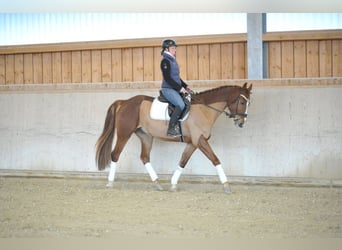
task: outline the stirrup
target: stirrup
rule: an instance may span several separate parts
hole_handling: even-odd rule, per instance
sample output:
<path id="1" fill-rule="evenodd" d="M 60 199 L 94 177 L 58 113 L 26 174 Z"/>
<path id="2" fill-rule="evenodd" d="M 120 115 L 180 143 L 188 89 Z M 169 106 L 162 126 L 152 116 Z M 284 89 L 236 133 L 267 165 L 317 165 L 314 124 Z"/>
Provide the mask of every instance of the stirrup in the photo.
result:
<path id="1" fill-rule="evenodd" d="M 167 135 L 173 137 L 178 137 L 182 136 L 179 130 L 178 126 L 174 126 L 176 127 L 170 128 L 167 130 Z"/>

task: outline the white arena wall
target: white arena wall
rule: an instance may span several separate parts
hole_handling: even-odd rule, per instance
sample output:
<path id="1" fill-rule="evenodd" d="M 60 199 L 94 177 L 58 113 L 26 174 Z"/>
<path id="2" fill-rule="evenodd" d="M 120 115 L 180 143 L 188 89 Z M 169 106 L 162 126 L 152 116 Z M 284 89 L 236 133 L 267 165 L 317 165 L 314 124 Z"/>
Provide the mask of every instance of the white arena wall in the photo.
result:
<path id="1" fill-rule="evenodd" d="M 221 115 L 214 126 L 210 143 L 221 161 L 227 175 L 231 177 L 302 178 L 336 181 L 342 180 L 342 81 L 339 77 L 328 79 L 293 79 L 248 81 L 254 84 L 248 119 L 245 128 L 234 127 L 233 120 Z M 7 85 L 0 86 L 0 173 L 27 171 L 90 173 L 104 175 L 96 169 L 94 158 L 95 143 L 102 130 L 107 109 L 114 100 L 127 98 L 139 94 L 158 96 L 159 84 L 155 82 L 147 83 L 138 83 L 78 84 Z M 175 170 L 185 145 L 181 143 L 165 142 L 155 139 L 150 161 L 159 175 L 169 175 Z M 140 152 L 140 142 L 134 134 L 121 156 L 118 166 L 118 174 L 147 174 L 139 158 Z M 196 151 L 187 166 L 184 175 L 205 176 L 216 176 L 216 170 L 200 151 Z M 223 85 L 242 85 L 245 81 L 235 81 L 189 82 L 195 91 L 199 91 Z"/>

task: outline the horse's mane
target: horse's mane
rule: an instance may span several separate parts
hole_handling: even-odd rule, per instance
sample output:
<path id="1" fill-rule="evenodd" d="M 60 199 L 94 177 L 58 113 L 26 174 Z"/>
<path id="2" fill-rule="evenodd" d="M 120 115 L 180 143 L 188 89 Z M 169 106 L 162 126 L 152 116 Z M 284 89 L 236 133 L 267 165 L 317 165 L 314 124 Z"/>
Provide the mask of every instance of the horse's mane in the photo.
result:
<path id="1" fill-rule="evenodd" d="M 244 89 L 240 86 L 232 85 L 224 85 L 226 86 L 221 86 L 216 88 L 210 89 L 200 92 L 194 94 L 193 97 L 194 103 L 199 102 L 203 102 L 208 104 L 219 101 L 227 101 L 227 98 L 235 98 L 232 96 L 237 95 L 235 96 L 239 95 L 237 93 L 242 89 Z"/>
<path id="2" fill-rule="evenodd" d="M 217 91 L 222 91 L 224 89 L 229 88 L 238 87 L 240 86 L 232 85 L 224 85 L 226 86 L 221 86 L 216 88 L 205 90 L 194 94 L 197 96 L 206 95 L 212 93 L 219 92 Z"/>

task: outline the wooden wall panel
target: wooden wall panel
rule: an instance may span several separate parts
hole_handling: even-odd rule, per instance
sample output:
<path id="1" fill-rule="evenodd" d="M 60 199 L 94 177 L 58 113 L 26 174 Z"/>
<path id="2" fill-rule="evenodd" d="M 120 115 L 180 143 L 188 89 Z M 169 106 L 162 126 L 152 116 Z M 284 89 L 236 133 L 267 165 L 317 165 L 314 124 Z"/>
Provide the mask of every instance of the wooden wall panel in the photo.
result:
<path id="1" fill-rule="evenodd" d="M 282 53 L 281 62 L 282 72 L 281 77 L 286 78 L 292 78 L 294 75 L 294 54 L 293 41 L 285 41 L 281 43 L 281 55 Z"/>
<path id="2" fill-rule="evenodd" d="M 92 50 L 91 53 L 91 82 L 102 82 L 102 68 L 101 70 L 102 65 L 102 61 L 101 50 Z"/>
<path id="3" fill-rule="evenodd" d="M 332 43 L 332 54 L 333 72 L 333 76 L 336 77 L 341 77 L 342 75 L 342 40 L 333 40 Z"/>
<path id="4" fill-rule="evenodd" d="M 62 74 L 61 79 L 62 77 L 62 83 L 71 83 L 72 81 L 72 52 L 62 52 L 62 62 L 61 60 L 62 66 Z"/>
<path id="5" fill-rule="evenodd" d="M 112 80 L 112 52 L 110 49 L 106 49 L 101 51 L 101 74 L 102 82 L 111 82 Z"/>
<path id="6" fill-rule="evenodd" d="M 62 83 L 62 61 L 61 52 L 53 52 L 52 55 L 52 82 L 55 83 Z"/>
<path id="7" fill-rule="evenodd" d="M 122 50 L 120 49 L 112 49 L 112 81 L 115 82 L 119 82 L 123 81 L 122 72 L 123 71 L 122 66 Z"/>
<path id="8" fill-rule="evenodd" d="M 306 68 L 306 59 L 307 61 L 306 54 L 306 42 L 304 41 L 294 41 L 294 77 L 300 78 L 305 77 L 306 77 L 307 73 Z"/>
<path id="9" fill-rule="evenodd" d="M 23 61 L 23 54 L 17 54 L 15 55 L 14 56 L 14 68 L 15 80 L 14 78 L 15 83 L 23 83 L 24 75 L 24 71 L 23 73 L 24 68 Z"/>
<path id="10" fill-rule="evenodd" d="M 6 84 L 11 84 L 15 83 L 14 70 L 14 55 L 12 54 L 10 55 L 6 55 L 5 60 L 5 64 L 6 80 Z"/>
<path id="11" fill-rule="evenodd" d="M 190 45 L 188 46 L 187 47 L 187 59 L 186 57 L 187 63 L 187 79 L 195 80 L 199 80 L 198 63 L 198 46 L 196 45 Z"/>
<path id="12" fill-rule="evenodd" d="M 0 55 L 0 84 L 6 84 L 6 75 L 5 68 L 6 70 L 5 65 L 6 65 L 5 62 L 5 55 Z"/>
<path id="13" fill-rule="evenodd" d="M 198 69 L 199 71 L 198 78 L 202 80 L 209 80 L 210 78 L 210 65 L 209 61 L 210 55 L 209 45 L 199 45 L 198 48 L 199 53 L 198 60 Z"/>
<path id="14" fill-rule="evenodd" d="M 221 73 L 222 71 L 221 79 L 233 79 L 233 51 L 232 49 L 233 47 L 231 43 L 227 44 L 222 44 L 221 47 Z"/>
<path id="15" fill-rule="evenodd" d="M 24 54 L 24 83 L 28 83 L 29 84 L 33 83 L 33 65 L 32 54 L 30 53 L 28 54 Z"/>
<path id="16" fill-rule="evenodd" d="M 141 81 L 162 81 L 160 66 L 160 39 L 135 39 L 130 41 L 110 41 L 79 43 L 69 43 L 64 46 L 60 44 L 20 46 L 0 46 L 0 84 L 72 83 L 106 82 Z M 268 61 L 268 78 L 317 77 L 342 77 L 342 68 L 341 64 L 342 52 L 342 29 L 333 31 L 318 31 L 294 32 L 266 33 L 263 38 L 268 47 L 267 53 Z M 247 36 L 244 34 L 219 35 L 184 37 L 176 38 L 178 44 L 177 51 L 177 60 L 180 67 L 182 79 L 186 80 L 242 79 L 247 77 Z"/>
<path id="17" fill-rule="evenodd" d="M 307 41 L 307 77 L 319 77 L 319 52 L 318 41 Z"/>
<path id="18" fill-rule="evenodd" d="M 71 54 L 71 63 L 72 61 L 71 69 L 72 73 L 71 78 L 71 82 L 74 83 L 81 83 L 82 81 L 82 60 L 81 51 L 72 51 Z"/>
<path id="19" fill-rule="evenodd" d="M 43 72 L 42 70 L 43 75 L 42 80 L 43 83 L 52 83 L 52 77 L 53 79 L 52 70 L 52 54 L 50 53 L 43 53 L 42 56 L 42 64 Z M 34 76 L 37 71 L 37 77 L 39 77 L 39 70 L 40 70 L 34 63 Z M 36 81 L 36 78 L 33 79 Z M 37 56 L 38 58 L 38 55 Z"/>
<path id="20" fill-rule="evenodd" d="M 221 79 L 221 48 L 220 44 L 211 44 L 209 48 L 210 53 L 209 57 L 210 77 L 211 80 L 216 80 Z"/>
<path id="21" fill-rule="evenodd" d="M 82 77 L 81 82 L 87 83 L 92 81 L 92 65 L 91 56 L 91 52 L 90 50 L 86 50 L 81 52 L 81 65 Z"/>
<path id="22" fill-rule="evenodd" d="M 282 69 L 281 60 L 281 43 L 277 42 L 269 42 L 268 49 L 269 54 L 268 55 L 268 70 L 269 74 L 268 77 L 271 78 L 281 78 L 281 67 Z"/>
<path id="23" fill-rule="evenodd" d="M 36 53 L 32 54 L 30 53 L 28 54 L 24 54 L 24 83 L 30 84 L 35 83 L 43 83 L 43 63 L 42 54 L 40 53 Z"/>
<path id="24" fill-rule="evenodd" d="M 236 79 L 242 79 L 246 78 L 246 60 L 245 43 L 233 43 L 233 78 Z"/>
<path id="25" fill-rule="evenodd" d="M 187 71 L 187 46 L 178 46 L 177 49 L 176 55 L 178 64 L 180 69 L 180 74 L 181 78 L 185 81 L 188 80 Z"/>
<path id="26" fill-rule="evenodd" d="M 332 45 L 331 40 L 326 40 L 322 41 L 319 41 L 319 71 L 320 69 L 319 76 L 322 77 L 331 77 L 332 75 Z"/>
<path id="27" fill-rule="evenodd" d="M 162 75 L 160 67 L 160 63 L 162 58 L 161 53 L 161 48 L 159 47 L 155 47 L 153 48 L 154 52 L 154 80 L 157 81 L 162 81 Z"/>
<path id="28" fill-rule="evenodd" d="M 269 49 L 268 54 L 269 62 L 269 78 L 277 78 L 281 77 L 285 78 L 292 77 L 341 77 L 342 75 L 340 68 L 342 68 L 341 63 L 339 63 L 342 53 L 338 48 L 342 42 L 342 40 L 336 40 L 327 39 L 323 40 L 311 40 L 289 41 L 273 41 L 268 43 Z M 281 48 L 278 47 L 281 43 Z M 334 46 L 337 48 L 334 51 Z"/>
<path id="29" fill-rule="evenodd" d="M 144 64 L 143 49 L 141 48 L 133 48 L 132 53 L 132 67 L 133 81 L 144 81 Z"/>
<path id="30" fill-rule="evenodd" d="M 132 48 L 128 48 L 126 49 L 122 49 L 122 81 L 133 81 L 133 60 L 132 56 L 133 52 L 132 53 Z"/>
<path id="31" fill-rule="evenodd" d="M 152 48 L 143 48 L 143 77 L 144 81 L 153 81 L 154 79 L 154 64 L 157 64 L 158 64 L 158 60 L 156 63 L 154 61 L 154 49 Z"/>

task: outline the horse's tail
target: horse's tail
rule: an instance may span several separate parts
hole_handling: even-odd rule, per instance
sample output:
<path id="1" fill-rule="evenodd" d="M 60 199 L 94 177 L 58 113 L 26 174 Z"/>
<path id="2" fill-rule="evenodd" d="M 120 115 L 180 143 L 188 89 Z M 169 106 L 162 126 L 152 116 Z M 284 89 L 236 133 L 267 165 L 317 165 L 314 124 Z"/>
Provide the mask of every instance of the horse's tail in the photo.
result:
<path id="1" fill-rule="evenodd" d="M 115 128 L 116 112 L 122 101 L 121 100 L 117 100 L 108 108 L 104 126 L 102 133 L 98 139 L 96 143 L 96 162 L 98 169 L 99 170 L 103 170 L 110 164 L 111 160 L 112 143 L 113 143 L 115 132 Z"/>

